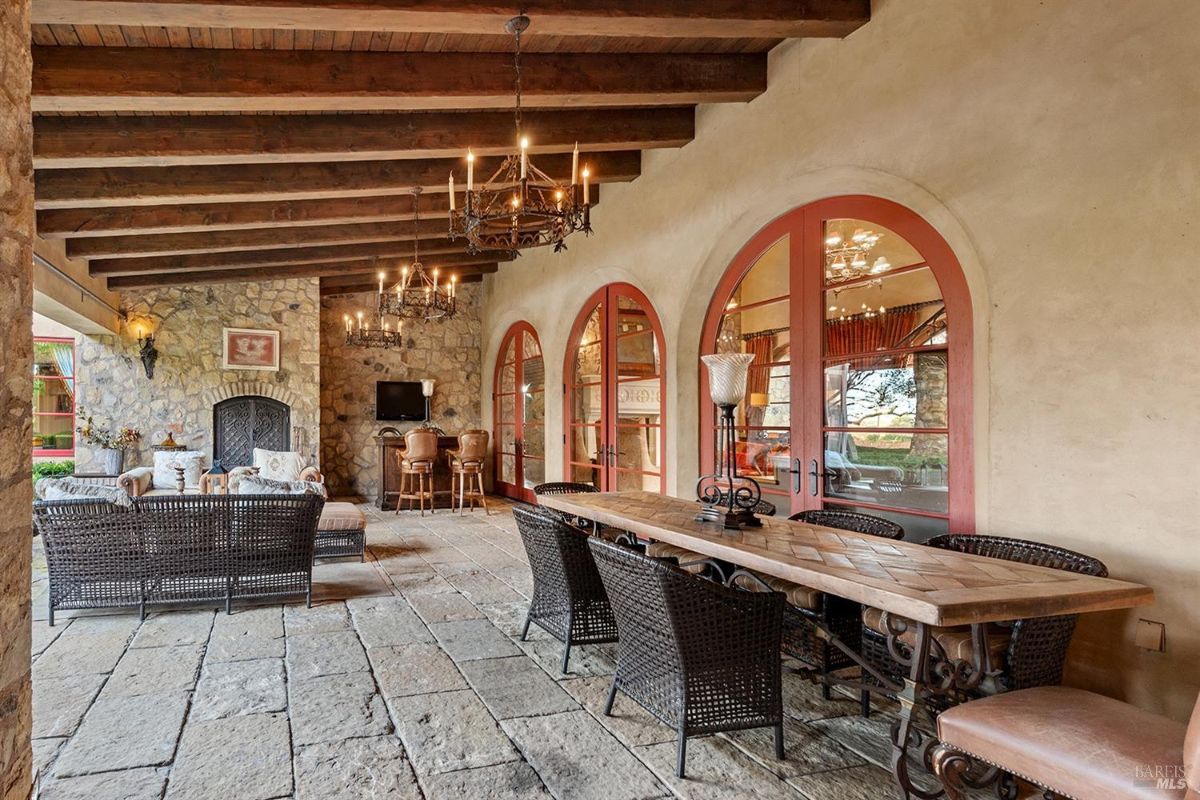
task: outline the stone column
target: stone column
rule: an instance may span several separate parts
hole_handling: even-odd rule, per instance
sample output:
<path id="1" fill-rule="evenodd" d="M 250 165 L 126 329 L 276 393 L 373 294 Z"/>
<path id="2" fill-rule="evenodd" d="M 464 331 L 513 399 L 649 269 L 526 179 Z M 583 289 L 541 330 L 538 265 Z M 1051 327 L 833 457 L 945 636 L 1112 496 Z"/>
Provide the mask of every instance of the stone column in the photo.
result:
<path id="1" fill-rule="evenodd" d="M 0 800 L 26 800 L 31 789 L 30 576 L 31 507 L 32 285 L 32 246 L 34 227 L 31 139 L 31 77 L 29 0 L 5 0 L 0 6 L 0 429 L 0 507 L 14 511 L 0 517 Z"/>

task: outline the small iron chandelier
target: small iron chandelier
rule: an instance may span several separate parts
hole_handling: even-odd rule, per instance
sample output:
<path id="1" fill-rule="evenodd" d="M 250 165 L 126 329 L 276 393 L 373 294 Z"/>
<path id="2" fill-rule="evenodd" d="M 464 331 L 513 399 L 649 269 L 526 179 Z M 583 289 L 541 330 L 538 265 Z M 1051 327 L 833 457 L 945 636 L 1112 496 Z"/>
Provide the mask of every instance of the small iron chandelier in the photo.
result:
<path id="1" fill-rule="evenodd" d="M 522 132 L 521 102 L 522 98 L 521 35 L 530 26 L 530 19 L 523 14 L 510 19 L 504 28 L 515 38 L 515 118 L 519 153 L 507 156 L 492 176 L 477 189 L 474 180 L 474 152 L 467 150 L 467 182 L 463 208 L 456 209 L 454 175 L 450 174 L 449 185 L 450 200 L 449 235 L 451 240 L 466 238 L 469 252 L 475 253 L 487 250 L 516 250 L 552 245 L 556 253 L 566 249 L 565 237 L 579 230 L 590 236 L 590 183 L 594 176 L 586 164 L 580 172 L 578 144 L 574 148 L 570 185 L 558 182 L 532 164 L 528 154 L 529 140 Z"/>
<path id="2" fill-rule="evenodd" d="M 360 310 L 353 318 L 348 314 L 344 316 L 347 346 L 366 348 L 399 349 L 403 348 L 402 323 L 398 321 L 393 331 L 390 322 L 385 320 L 383 312 L 384 304 L 383 293 L 384 273 L 380 271 L 376 308 L 372 320 L 364 320 L 364 313 Z"/>
<path id="3" fill-rule="evenodd" d="M 424 322 L 452 318 L 457 313 L 456 296 L 457 275 L 451 275 L 448 280 L 441 280 L 437 267 L 427 272 L 419 257 L 419 199 L 421 188 L 417 187 L 412 190 L 414 215 L 414 255 L 412 265 L 401 268 L 401 280 L 385 293 L 381 277 L 380 290 L 380 315 L 395 317 L 399 320 L 410 319 Z"/>

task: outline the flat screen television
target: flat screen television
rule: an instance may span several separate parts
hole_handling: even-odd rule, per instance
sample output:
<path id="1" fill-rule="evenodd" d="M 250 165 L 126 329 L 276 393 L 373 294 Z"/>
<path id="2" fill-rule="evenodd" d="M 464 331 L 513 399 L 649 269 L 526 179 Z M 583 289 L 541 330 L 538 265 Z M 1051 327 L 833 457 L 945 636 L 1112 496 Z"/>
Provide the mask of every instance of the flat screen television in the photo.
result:
<path id="1" fill-rule="evenodd" d="M 376 417 L 378 421 L 421 421 L 425 419 L 425 399 L 422 393 L 421 381 L 376 381 Z"/>

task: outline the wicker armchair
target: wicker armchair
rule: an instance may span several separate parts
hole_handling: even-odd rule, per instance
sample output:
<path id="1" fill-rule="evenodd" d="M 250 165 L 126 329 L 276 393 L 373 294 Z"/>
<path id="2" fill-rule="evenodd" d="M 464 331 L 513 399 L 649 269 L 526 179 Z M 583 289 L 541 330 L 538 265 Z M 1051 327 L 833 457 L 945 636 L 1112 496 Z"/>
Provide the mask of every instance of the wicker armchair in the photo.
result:
<path id="1" fill-rule="evenodd" d="M 529 561 L 534 581 L 533 594 L 521 637 L 525 640 L 531 623 L 535 623 L 564 644 L 561 671 L 567 673 L 570 649 L 574 645 L 617 641 L 616 621 L 590 551 L 587 547 L 588 535 L 558 517 L 545 514 L 541 510 L 516 506 L 513 512 Z"/>
<path id="2" fill-rule="evenodd" d="M 148 603 L 223 602 L 228 613 L 235 598 L 303 595 L 311 603 L 311 580 L 314 540 L 324 498 L 314 494 L 297 495 L 185 495 L 132 498 L 132 509 L 92 500 L 39 501 L 34 504 L 34 522 L 44 541 L 49 577 L 48 607 L 51 626 L 58 609 L 138 607 L 143 618 Z"/>
<path id="3" fill-rule="evenodd" d="M 639 547 L 635 534 L 571 515 L 546 507 L 541 507 L 545 513 L 561 518 L 567 523 L 583 530 L 589 531 L 609 541 L 634 547 Z M 533 490 L 536 496 L 581 493 L 596 493 L 600 490 L 592 484 L 567 482 L 550 482 L 537 485 Z"/>
<path id="4" fill-rule="evenodd" d="M 849 656 L 818 634 L 811 622 L 816 621 L 830 630 L 852 649 L 857 650 L 861 640 L 861 606 L 857 603 L 784 580 L 738 569 L 729 576 L 729 583 L 738 588 L 753 591 L 771 590 L 784 593 L 788 600 L 784 621 L 783 652 L 788 656 L 817 671 L 824 677 L 837 670 L 855 665 Z M 889 520 L 859 513 L 834 509 L 807 510 L 790 516 L 790 520 L 898 540 L 904 537 L 904 528 Z M 869 692 L 863 691 L 859 697 L 863 717 L 870 714 Z M 822 697 L 830 700 L 831 694 L 828 684 L 822 684 Z"/>
<path id="5" fill-rule="evenodd" d="M 677 775 L 683 778 L 688 736 L 759 727 L 774 727 L 775 758 L 783 760 L 781 662 L 779 654 L 784 598 L 776 593 L 753 594 L 735 591 L 692 576 L 661 561 L 594 538 L 587 542 L 612 603 L 620 634 L 619 659 L 604 713 L 610 715 L 618 689 L 677 732 Z"/>
<path id="6" fill-rule="evenodd" d="M 983 694 L 1061 684 L 1066 655 L 1077 620 L 1077 614 L 1016 620 L 1010 624 L 992 626 L 988 633 L 989 646 L 993 653 L 993 664 L 1002 667 L 995 681 L 977 691 Z M 964 534 L 946 534 L 929 539 L 928 546 L 1016 562 L 1065 570 L 1096 577 L 1107 577 L 1108 570 L 1102 561 L 1084 554 L 1047 544 L 999 536 Z M 873 609 L 863 611 L 862 651 L 871 665 L 889 677 L 901 678 L 905 671 L 889 654 L 878 612 Z M 952 651 L 959 641 L 969 637 L 969 629 L 937 628 L 932 632 L 936 646 Z"/>

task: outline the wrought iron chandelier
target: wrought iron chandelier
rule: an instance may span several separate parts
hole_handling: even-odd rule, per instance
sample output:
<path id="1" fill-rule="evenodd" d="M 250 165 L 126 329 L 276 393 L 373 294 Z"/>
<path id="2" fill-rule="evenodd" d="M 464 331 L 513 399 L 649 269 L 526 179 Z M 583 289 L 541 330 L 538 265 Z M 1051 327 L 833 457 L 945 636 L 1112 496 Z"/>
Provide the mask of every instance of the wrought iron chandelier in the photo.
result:
<path id="1" fill-rule="evenodd" d="M 437 267 L 427 272 L 419 258 L 419 208 L 420 186 L 412 189 L 414 216 L 414 255 L 412 264 L 402 268 L 400 281 L 389 291 L 384 291 L 381 277 L 380 292 L 380 315 L 395 317 L 399 320 L 410 319 L 424 322 L 451 318 L 457 313 L 456 295 L 457 275 L 450 275 L 446 281 L 441 279 Z"/>
<path id="2" fill-rule="evenodd" d="M 873 262 L 867 257 L 883 235 L 871 230 L 856 229 L 850 237 L 846 238 L 836 231 L 828 232 L 825 241 L 825 276 L 827 283 L 840 283 L 879 274 L 891 268 L 891 264 L 882 256 L 875 258 Z"/>
<path id="3" fill-rule="evenodd" d="M 463 207 L 456 209 L 454 175 L 450 175 L 449 186 L 450 197 L 449 234 L 451 240 L 466 238 L 469 253 L 490 250 L 516 250 L 551 245 L 556 252 L 566 249 L 565 238 L 578 230 L 590 236 L 590 183 L 594 176 L 586 164 L 580 172 L 578 144 L 573 150 L 570 185 L 563 185 L 533 165 L 528 155 L 529 141 L 522 133 L 521 103 L 522 99 L 521 35 L 530 26 L 530 19 L 522 14 L 511 19 L 504 28 L 515 38 L 515 116 L 518 153 L 507 156 L 493 175 L 477 188 L 474 179 L 474 153 L 469 149 L 467 155 L 467 183 Z"/>
<path id="4" fill-rule="evenodd" d="M 367 348 L 398 349 L 403 348 L 402 323 L 398 321 L 394 331 L 383 315 L 383 292 L 384 272 L 379 272 L 379 290 L 373 322 L 369 320 L 364 321 L 364 313 L 360 310 L 353 319 L 349 314 L 344 315 L 347 346 Z"/>

